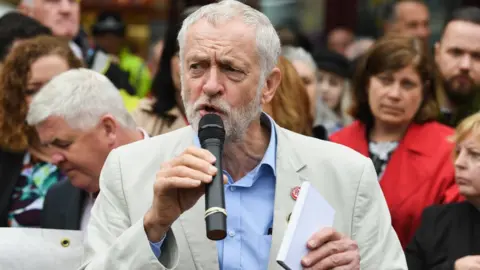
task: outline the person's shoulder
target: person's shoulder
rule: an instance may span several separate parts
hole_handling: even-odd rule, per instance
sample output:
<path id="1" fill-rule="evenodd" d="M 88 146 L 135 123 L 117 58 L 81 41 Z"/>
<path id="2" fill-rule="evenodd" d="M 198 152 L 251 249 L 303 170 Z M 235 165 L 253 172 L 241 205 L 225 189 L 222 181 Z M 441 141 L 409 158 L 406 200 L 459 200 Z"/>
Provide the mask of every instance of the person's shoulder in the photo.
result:
<path id="1" fill-rule="evenodd" d="M 182 145 L 186 144 L 186 140 L 193 140 L 193 130 L 191 126 L 187 126 L 177 130 L 152 137 L 121 146 L 115 149 L 116 154 L 122 157 L 125 157 L 131 159 L 137 157 L 142 157 L 142 161 L 146 158 L 152 157 L 156 156 L 160 154 L 165 154 L 172 153 Z"/>
<path id="2" fill-rule="evenodd" d="M 332 134 L 329 139 L 333 142 L 342 142 L 346 140 L 352 140 L 353 138 L 357 138 L 361 133 L 363 135 L 364 130 L 364 126 L 361 122 L 357 121 L 354 121 L 354 122 L 338 131 Z"/>
<path id="3" fill-rule="evenodd" d="M 140 67 L 145 65 L 145 61 L 140 57 L 132 53 L 129 53 L 125 55 L 127 60 L 128 65 Z"/>
<path id="4" fill-rule="evenodd" d="M 283 129 L 280 129 L 280 133 L 284 133 L 286 135 L 289 146 L 300 154 L 306 161 L 325 162 L 337 164 L 340 166 L 345 165 L 352 165 L 359 164 L 363 167 L 368 158 L 349 147 L 330 141 L 322 140 L 312 137 L 306 136 Z"/>
<path id="5" fill-rule="evenodd" d="M 462 202 L 451 203 L 445 204 L 437 204 L 426 207 L 423 212 L 423 220 L 425 220 L 436 223 L 447 221 L 451 221 L 463 213 L 467 213 L 473 207 L 467 200 Z"/>
<path id="6" fill-rule="evenodd" d="M 135 113 L 145 112 L 150 113 L 153 111 L 153 107 L 156 101 L 156 99 L 151 97 L 146 97 L 139 100 L 138 105 L 132 113 L 132 114 Z"/>
<path id="7" fill-rule="evenodd" d="M 440 204 L 432 205 L 424 209 L 422 213 L 421 225 L 423 229 L 427 231 L 432 231 L 436 235 L 444 235 L 452 229 L 457 228 L 460 222 L 471 222 L 470 218 L 472 215 L 472 211 L 479 211 L 466 201 L 454 203 L 444 204 Z"/>
<path id="8" fill-rule="evenodd" d="M 442 154 L 446 155 L 450 155 L 454 146 L 453 142 L 451 140 L 451 136 L 454 135 L 454 129 L 445 125 L 439 123 L 435 121 L 431 121 L 420 125 L 415 125 L 411 127 L 412 131 L 409 131 L 408 138 L 408 142 L 416 148 L 422 152 L 428 155 L 433 155 L 437 156 Z"/>
<path id="9" fill-rule="evenodd" d="M 63 211 L 65 205 L 65 201 L 67 200 L 79 192 L 83 192 L 83 191 L 72 185 L 68 179 L 64 179 L 52 185 L 48 190 L 45 196 L 44 203 L 43 211 L 50 213 L 56 213 L 59 211 Z"/>
<path id="10" fill-rule="evenodd" d="M 49 196 L 60 194 L 65 194 L 65 193 L 70 191 L 76 189 L 71 183 L 68 179 L 64 179 L 66 180 L 62 180 L 52 185 L 48 190 L 47 194 L 51 195 Z"/>
<path id="11" fill-rule="evenodd" d="M 450 127 L 440 123 L 436 121 L 431 121 L 418 126 L 421 133 L 425 133 L 425 135 L 428 135 L 432 137 L 444 138 L 453 135 L 455 131 L 454 129 Z"/>

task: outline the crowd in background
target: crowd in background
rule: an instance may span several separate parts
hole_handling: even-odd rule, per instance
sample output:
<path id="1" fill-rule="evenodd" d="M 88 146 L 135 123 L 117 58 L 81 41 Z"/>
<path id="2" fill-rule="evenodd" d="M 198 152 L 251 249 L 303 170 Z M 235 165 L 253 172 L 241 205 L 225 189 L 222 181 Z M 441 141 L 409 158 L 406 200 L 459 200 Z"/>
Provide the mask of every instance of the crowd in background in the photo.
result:
<path id="1" fill-rule="evenodd" d="M 432 47 L 427 43 L 430 37 L 429 10 L 422 1 L 406 0 L 391 4 L 383 35 L 380 39 L 356 38 L 352 30 L 340 27 L 328 32 L 325 46 L 314 46 L 302 33 L 283 27 L 277 28 L 282 45 L 282 55 L 278 60 L 282 80 L 272 101 L 262 108 L 280 126 L 291 131 L 344 145 L 372 159 L 390 211 L 393 226 L 404 249 L 410 269 L 455 269 L 467 269 L 471 265 L 480 265 L 480 55 L 480 8 L 463 7 L 455 11 L 444 26 L 440 40 Z M 125 44 L 125 23 L 116 12 L 101 12 L 88 37 L 79 25 L 79 1 L 61 0 L 54 1 L 34 0 L 21 2 L 18 11 L 5 14 L 0 19 L 0 227 L 34 227 L 77 230 L 84 230 L 88 224 L 89 212 L 99 192 L 98 180 L 103 163 L 112 149 L 145 138 L 161 135 L 189 125 L 181 94 L 179 48 L 177 38 L 183 19 L 196 10 L 196 6 L 186 8 L 170 21 L 164 38 L 156 45 L 152 59 L 142 59 L 131 52 Z M 78 69 L 93 71 L 83 78 L 102 81 L 102 93 L 95 93 L 75 86 L 79 79 L 67 76 L 49 87 L 74 87 L 64 95 L 78 96 L 77 103 L 62 104 L 60 97 L 45 95 L 35 101 L 36 94 L 56 76 Z M 55 119 L 41 126 L 44 131 L 40 137 L 34 127 L 48 109 L 80 111 L 85 115 L 72 126 Z M 100 122 L 102 128 L 84 129 L 85 124 Z M 100 119 L 91 118 L 101 112 L 109 115 Z"/>

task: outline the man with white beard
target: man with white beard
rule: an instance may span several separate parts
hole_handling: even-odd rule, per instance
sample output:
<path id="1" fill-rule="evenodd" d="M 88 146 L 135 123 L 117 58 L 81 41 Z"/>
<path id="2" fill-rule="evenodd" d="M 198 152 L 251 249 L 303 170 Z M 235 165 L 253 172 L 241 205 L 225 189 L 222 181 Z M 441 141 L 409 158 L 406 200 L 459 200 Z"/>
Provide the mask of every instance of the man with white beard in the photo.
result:
<path id="1" fill-rule="evenodd" d="M 398 239 L 392 228 L 390 216 L 371 161 L 352 150 L 339 145 L 290 132 L 278 126 L 261 108 L 272 99 L 281 79 L 280 70 L 275 66 L 280 52 L 280 42 L 274 27 L 265 15 L 237 1 L 226 0 L 202 7 L 186 18 L 178 37 L 183 100 L 190 126 L 113 150 L 108 157 L 101 174 L 100 185 L 101 191 L 93 208 L 87 235 L 83 269 L 279 269 L 276 258 L 299 187 L 303 181 L 309 181 L 336 211 L 333 228 L 318 229 L 305 244 L 308 249 L 308 254 L 297 262 L 305 268 L 320 269 L 407 269 L 405 259 Z M 215 158 L 210 152 L 200 147 L 198 132 L 200 119 L 211 112 L 220 116 L 225 125 L 225 140 L 222 159 L 228 232 L 225 239 L 214 242 L 205 237 L 205 187 L 216 173 Z"/>

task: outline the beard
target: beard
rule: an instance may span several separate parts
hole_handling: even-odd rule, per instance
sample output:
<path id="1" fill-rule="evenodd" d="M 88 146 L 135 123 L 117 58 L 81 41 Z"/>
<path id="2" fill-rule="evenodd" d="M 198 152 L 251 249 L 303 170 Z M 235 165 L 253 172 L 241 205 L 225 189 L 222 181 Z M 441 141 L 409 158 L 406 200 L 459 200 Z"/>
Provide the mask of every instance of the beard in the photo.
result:
<path id="1" fill-rule="evenodd" d="M 461 76 L 456 76 L 444 82 L 444 87 L 446 95 L 449 101 L 455 105 L 458 106 L 471 103 L 475 97 L 477 93 L 479 86 L 474 83 L 472 78 L 468 77 L 469 82 L 466 84 L 461 84 L 457 79 Z M 469 76 L 467 75 L 461 75 L 464 76 Z"/>
<path id="2" fill-rule="evenodd" d="M 202 105 L 210 105 L 217 108 L 224 123 L 225 133 L 225 142 L 237 142 L 242 140 L 249 126 L 254 120 L 258 119 L 262 110 L 261 101 L 261 91 L 257 91 L 253 100 L 249 102 L 245 105 L 239 108 L 233 108 L 224 100 L 216 96 L 211 97 L 204 95 L 200 96 L 198 100 L 193 104 L 188 103 L 189 97 L 190 95 L 184 87 L 182 82 L 182 98 L 185 108 L 186 117 L 196 132 L 198 132 L 199 126 L 199 122 L 201 118 L 200 111 Z"/>

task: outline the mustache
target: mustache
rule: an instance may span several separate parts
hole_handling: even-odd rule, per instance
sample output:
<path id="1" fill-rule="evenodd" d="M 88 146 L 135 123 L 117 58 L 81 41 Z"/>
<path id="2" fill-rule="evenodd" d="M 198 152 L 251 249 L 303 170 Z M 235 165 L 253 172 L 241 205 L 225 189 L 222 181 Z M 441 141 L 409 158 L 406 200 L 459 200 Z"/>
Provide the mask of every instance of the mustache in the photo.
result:
<path id="1" fill-rule="evenodd" d="M 227 113 L 230 112 L 230 107 L 228 103 L 224 100 L 217 98 L 213 99 L 205 96 L 201 96 L 193 105 L 194 112 L 202 108 L 203 106 L 208 105 L 216 108 L 223 113 Z"/>
<path id="2" fill-rule="evenodd" d="M 457 79 L 466 79 L 470 81 L 470 83 L 474 84 L 473 83 L 474 81 L 472 77 L 467 73 L 463 73 L 456 75 L 451 78 L 450 81 L 453 81 Z"/>

